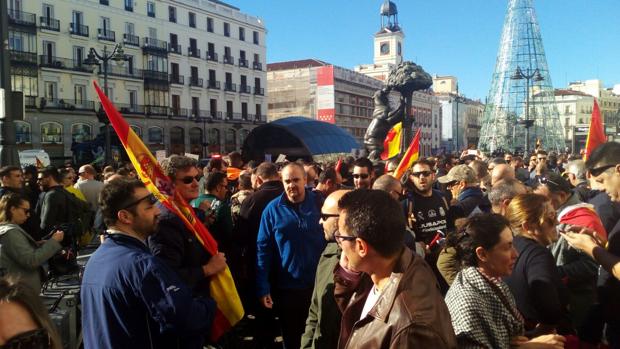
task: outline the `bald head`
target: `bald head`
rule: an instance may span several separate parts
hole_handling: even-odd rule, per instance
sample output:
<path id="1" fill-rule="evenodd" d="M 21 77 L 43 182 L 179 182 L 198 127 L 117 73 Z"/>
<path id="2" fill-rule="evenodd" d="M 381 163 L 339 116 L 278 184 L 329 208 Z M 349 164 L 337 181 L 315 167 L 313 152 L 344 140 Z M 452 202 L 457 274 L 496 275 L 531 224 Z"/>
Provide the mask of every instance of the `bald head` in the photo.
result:
<path id="1" fill-rule="evenodd" d="M 491 176 L 491 183 L 492 187 L 496 183 L 503 180 L 510 179 L 515 179 L 515 172 L 514 168 L 507 164 L 498 164 L 493 168 Z"/>
<path id="2" fill-rule="evenodd" d="M 377 190 L 381 190 L 386 192 L 390 194 L 394 199 L 398 200 L 399 196 L 402 192 L 402 185 L 400 181 L 390 175 L 381 175 L 373 184 L 372 189 Z"/>
<path id="3" fill-rule="evenodd" d="M 338 206 L 338 202 L 349 190 L 336 190 L 329 195 L 325 200 L 321 210 L 321 216 L 320 223 L 323 227 L 325 239 L 328 241 L 333 241 L 333 234 L 337 231 L 338 227 L 338 217 L 339 211 Z"/>

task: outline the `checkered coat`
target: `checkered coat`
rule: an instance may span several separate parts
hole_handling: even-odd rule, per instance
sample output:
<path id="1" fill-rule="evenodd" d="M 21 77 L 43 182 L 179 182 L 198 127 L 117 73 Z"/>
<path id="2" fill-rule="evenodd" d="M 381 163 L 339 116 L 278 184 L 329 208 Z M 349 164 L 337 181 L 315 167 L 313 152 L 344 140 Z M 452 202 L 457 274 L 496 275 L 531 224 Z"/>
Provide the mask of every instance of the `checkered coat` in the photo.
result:
<path id="1" fill-rule="evenodd" d="M 517 336 L 523 335 L 524 329 L 523 320 L 516 307 L 515 300 L 508 287 L 504 282 L 498 279 L 491 280 L 482 275 L 476 267 L 467 267 L 459 272 L 446 295 L 446 302 L 452 319 L 452 323 L 457 337 L 459 348 L 491 348 L 495 349 L 510 348 L 510 339 Z M 504 302 L 497 292 L 504 295 Z M 492 284 L 496 286 L 494 291 Z"/>

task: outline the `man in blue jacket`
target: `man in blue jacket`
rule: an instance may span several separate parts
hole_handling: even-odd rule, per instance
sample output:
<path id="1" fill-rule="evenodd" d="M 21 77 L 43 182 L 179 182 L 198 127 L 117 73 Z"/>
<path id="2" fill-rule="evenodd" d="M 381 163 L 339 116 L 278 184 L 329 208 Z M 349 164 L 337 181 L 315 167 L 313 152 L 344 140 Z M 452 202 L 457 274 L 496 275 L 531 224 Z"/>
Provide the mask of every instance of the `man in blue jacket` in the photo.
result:
<path id="1" fill-rule="evenodd" d="M 191 291 L 165 263 L 152 255 L 146 245 L 146 238 L 155 231 L 160 211 L 155 205 L 157 199 L 147 191 L 143 183 L 137 180 L 117 179 L 106 184 L 100 195 L 100 203 L 105 222 L 108 228 L 107 237 L 100 247 L 95 251 L 86 266 L 81 288 L 82 322 L 85 349 L 94 348 L 202 348 L 204 335 L 209 333 L 215 312 L 215 302 L 208 298 L 193 298 Z"/>
<path id="2" fill-rule="evenodd" d="M 322 229 L 319 223 L 320 213 L 314 193 L 310 190 L 305 189 L 306 177 L 304 169 L 300 164 L 290 163 L 284 167 L 281 174 L 285 192 L 269 203 L 262 215 L 257 241 L 257 290 L 260 302 L 266 308 L 274 308 L 278 314 L 281 323 L 285 349 L 299 348 L 310 304 L 317 265 L 321 254 L 326 244 Z M 273 288 L 270 282 L 270 275 L 273 275 Z"/>

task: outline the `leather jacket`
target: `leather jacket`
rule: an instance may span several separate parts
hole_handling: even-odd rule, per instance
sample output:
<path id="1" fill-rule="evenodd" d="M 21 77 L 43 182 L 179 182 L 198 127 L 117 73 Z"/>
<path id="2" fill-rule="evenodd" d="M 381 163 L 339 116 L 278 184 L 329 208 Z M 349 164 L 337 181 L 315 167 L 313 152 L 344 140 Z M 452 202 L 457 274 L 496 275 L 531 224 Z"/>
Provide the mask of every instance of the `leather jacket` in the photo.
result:
<path id="1" fill-rule="evenodd" d="M 341 277 L 337 265 L 334 277 L 335 285 L 334 296 L 339 307 L 343 313 L 338 348 L 372 349 L 385 348 L 456 348 L 457 344 L 448 309 L 440 292 L 439 287 L 431 269 L 421 257 L 415 255 L 407 248 L 403 248 L 399 259 L 377 302 L 363 319 L 360 318 L 367 296 L 374 286 L 369 276 L 364 273 L 356 283 Z"/>

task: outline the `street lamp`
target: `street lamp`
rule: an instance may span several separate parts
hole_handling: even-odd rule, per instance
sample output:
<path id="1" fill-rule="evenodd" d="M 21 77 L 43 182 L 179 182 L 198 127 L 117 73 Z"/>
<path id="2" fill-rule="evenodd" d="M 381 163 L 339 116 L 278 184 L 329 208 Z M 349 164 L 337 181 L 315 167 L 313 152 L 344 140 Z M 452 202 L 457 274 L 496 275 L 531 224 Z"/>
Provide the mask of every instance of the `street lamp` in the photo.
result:
<path id="1" fill-rule="evenodd" d="M 95 66 L 99 66 L 103 62 L 104 88 L 104 92 L 107 97 L 108 95 L 108 62 L 111 60 L 115 61 L 117 64 L 122 66 L 124 62 L 129 60 L 129 57 L 125 55 L 121 43 L 115 45 L 112 51 L 108 53 L 107 46 L 104 46 L 102 55 L 94 49 L 96 48 L 90 48 L 88 56 L 84 61 L 84 64 L 90 66 L 94 70 Z M 111 158 L 111 134 L 109 122 L 108 118 L 102 117 L 99 121 L 105 123 L 105 152 L 104 165 L 110 164 Z"/>
<path id="2" fill-rule="evenodd" d="M 529 145 L 530 141 L 529 136 L 529 131 L 530 127 L 534 125 L 534 120 L 529 120 L 529 101 L 530 85 L 530 81 L 537 82 L 543 81 L 544 77 L 540 73 L 538 68 L 532 71 L 528 68 L 525 73 L 518 65 L 517 68 L 512 76 L 510 76 L 510 79 L 515 80 L 526 80 L 526 92 L 525 115 L 525 119 L 518 122 L 520 124 L 522 124 L 525 128 L 525 136 L 524 155 L 529 154 Z"/>

